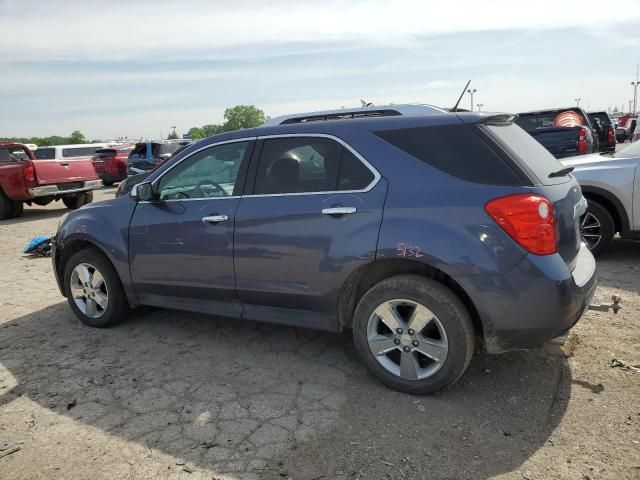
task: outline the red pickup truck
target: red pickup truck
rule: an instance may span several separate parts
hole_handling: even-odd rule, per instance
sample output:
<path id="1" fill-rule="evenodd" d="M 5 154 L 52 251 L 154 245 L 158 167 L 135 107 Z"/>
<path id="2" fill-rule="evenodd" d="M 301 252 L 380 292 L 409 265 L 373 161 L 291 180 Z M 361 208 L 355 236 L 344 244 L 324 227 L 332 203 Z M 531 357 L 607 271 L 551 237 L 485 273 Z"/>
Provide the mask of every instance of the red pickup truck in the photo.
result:
<path id="1" fill-rule="evenodd" d="M 92 158 L 92 161 L 98 176 L 101 178 L 105 186 L 110 186 L 127 178 L 127 167 L 126 163 L 129 155 L 134 146 L 111 146 L 106 148 L 98 149 Z"/>
<path id="2" fill-rule="evenodd" d="M 0 142 L 0 220 L 17 217 L 22 215 L 24 203 L 40 205 L 45 205 L 53 201 L 62 200 L 67 208 L 74 209 L 91 202 L 93 198 L 92 190 L 101 187 L 102 182 L 98 177 L 90 159 L 86 158 L 55 160 L 37 160 L 31 151 L 24 145 L 12 142 Z"/>

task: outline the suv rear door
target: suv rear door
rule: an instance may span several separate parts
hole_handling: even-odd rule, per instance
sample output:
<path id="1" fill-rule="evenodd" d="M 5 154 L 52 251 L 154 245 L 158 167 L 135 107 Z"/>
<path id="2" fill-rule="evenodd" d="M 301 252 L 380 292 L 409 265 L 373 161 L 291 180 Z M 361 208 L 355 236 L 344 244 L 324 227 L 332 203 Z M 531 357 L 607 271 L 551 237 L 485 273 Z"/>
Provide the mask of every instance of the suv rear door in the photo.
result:
<path id="1" fill-rule="evenodd" d="M 243 317 L 280 323 L 298 323 L 303 310 L 308 327 L 335 330 L 337 301 L 340 287 L 351 273 L 360 266 L 374 259 L 387 187 L 387 182 L 355 151 L 337 139 L 322 135 L 301 134 L 267 137 L 259 142 L 251 165 L 246 192 L 241 201 L 236 215 L 235 242 L 234 250 L 237 292 L 243 307 Z"/>

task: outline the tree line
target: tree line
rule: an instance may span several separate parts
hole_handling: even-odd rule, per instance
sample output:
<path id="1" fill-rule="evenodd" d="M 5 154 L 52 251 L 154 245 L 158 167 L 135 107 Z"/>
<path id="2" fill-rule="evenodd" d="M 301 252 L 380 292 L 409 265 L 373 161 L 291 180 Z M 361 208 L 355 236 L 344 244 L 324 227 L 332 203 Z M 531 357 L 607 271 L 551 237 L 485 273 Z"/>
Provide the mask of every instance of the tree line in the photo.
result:
<path id="1" fill-rule="evenodd" d="M 192 140 L 196 140 L 208 137 L 217 134 L 241 129 L 258 127 L 264 123 L 267 118 L 262 110 L 253 105 L 239 105 L 226 109 L 224 113 L 224 122 L 221 124 L 210 124 L 199 127 L 192 127 L 188 132 Z M 5 138 L 4 140 L 18 143 L 29 144 L 35 144 L 39 146 L 64 145 L 90 143 L 100 143 L 102 140 L 94 140 L 88 141 L 81 132 L 76 130 L 67 137 L 57 136 L 57 135 L 45 137 L 17 137 Z M 174 139 L 179 137 L 173 132 L 168 137 L 168 139 Z"/>

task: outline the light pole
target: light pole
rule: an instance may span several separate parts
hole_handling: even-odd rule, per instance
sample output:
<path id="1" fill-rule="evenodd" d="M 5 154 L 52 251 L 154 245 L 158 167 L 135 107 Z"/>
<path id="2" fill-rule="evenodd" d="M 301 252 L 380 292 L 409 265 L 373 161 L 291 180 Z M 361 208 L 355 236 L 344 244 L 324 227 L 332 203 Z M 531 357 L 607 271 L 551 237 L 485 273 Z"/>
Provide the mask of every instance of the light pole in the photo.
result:
<path id="1" fill-rule="evenodd" d="M 630 113 L 635 114 L 637 113 L 637 88 L 640 83 L 640 82 L 636 81 L 635 82 L 631 82 L 631 84 L 634 88 L 633 105 L 633 111 Z"/>
<path id="2" fill-rule="evenodd" d="M 581 98 L 574 98 L 575 103 L 576 101 L 576 106 L 579 106 L 579 104 L 581 100 Z"/>
<path id="3" fill-rule="evenodd" d="M 471 111 L 475 110 L 474 109 L 473 98 L 475 92 L 477 92 L 477 89 L 468 89 L 467 92 L 468 93 L 470 94 L 470 101 Z"/>
<path id="4" fill-rule="evenodd" d="M 477 103 L 478 111 L 482 111 L 481 110 L 484 105 L 485 104 L 480 103 L 478 105 Z"/>

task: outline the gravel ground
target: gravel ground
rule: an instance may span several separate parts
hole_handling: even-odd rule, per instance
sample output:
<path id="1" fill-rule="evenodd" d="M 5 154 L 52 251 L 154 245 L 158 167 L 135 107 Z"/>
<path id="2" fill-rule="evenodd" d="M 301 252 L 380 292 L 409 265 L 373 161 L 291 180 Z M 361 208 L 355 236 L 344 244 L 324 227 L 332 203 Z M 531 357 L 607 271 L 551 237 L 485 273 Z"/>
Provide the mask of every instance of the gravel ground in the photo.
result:
<path id="1" fill-rule="evenodd" d="M 2 278 L 0 292 L 0 479 L 149 479 L 334 479 L 640 479 L 640 372 L 627 365 L 640 365 L 640 244 L 618 240 L 599 263 L 600 284 L 595 300 L 607 301 L 613 292 L 622 293 L 624 309 L 617 315 L 590 312 L 585 315 L 564 347 L 491 356 L 478 353 L 460 383 L 443 393 L 427 397 L 411 396 L 388 390 L 369 377 L 354 353 L 350 337 L 169 311 L 142 309 L 127 322 L 107 330 L 90 329 L 78 323 L 56 288 L 49 259 L 25 257 L 18 252 L 34 234 L 52 234 L 64 209 L 58 203 L 45 207 L 26 207 L 24 217 L 0 224 Z M 114 195 L 111 188 L 97 193 L 96 200 Z"/>

